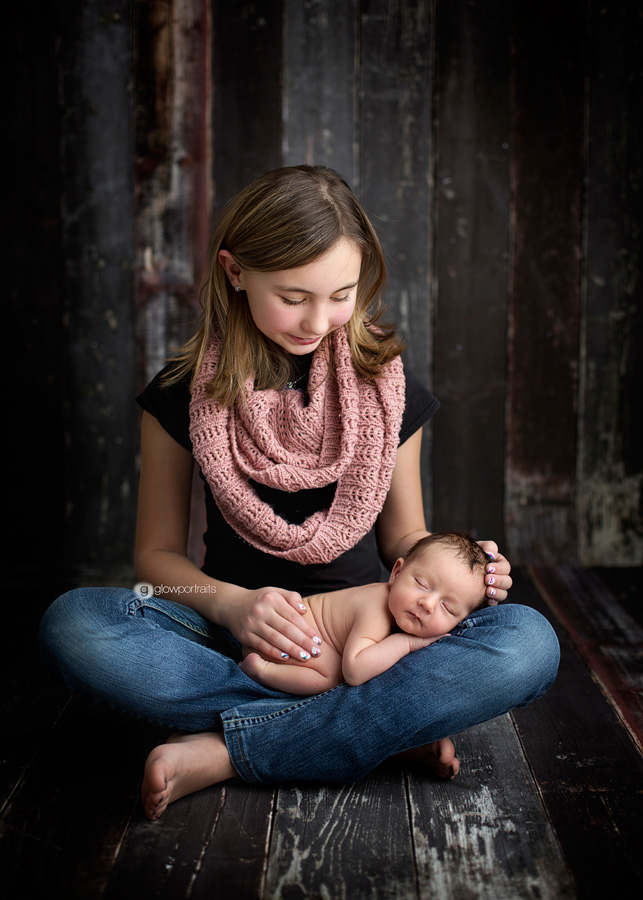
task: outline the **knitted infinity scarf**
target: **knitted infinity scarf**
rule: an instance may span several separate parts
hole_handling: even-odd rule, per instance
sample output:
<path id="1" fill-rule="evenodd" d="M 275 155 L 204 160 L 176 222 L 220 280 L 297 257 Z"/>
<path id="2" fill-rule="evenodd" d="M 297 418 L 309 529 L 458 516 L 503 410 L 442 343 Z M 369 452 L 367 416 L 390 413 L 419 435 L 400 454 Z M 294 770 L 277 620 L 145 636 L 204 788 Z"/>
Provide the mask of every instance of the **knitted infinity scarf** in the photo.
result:
<path id="1" fill-rule="evenodd" d="M 328 563 L 356 544 L 370 529 L 381 510 L 391 482 L 405 400 L 405 377 L 399 356 L 388 365 L 385 374 L 370 382 L 358 375 L 354 369 L 345 328 L 334 330 L 314 353 L 308 383 L 309 405 L 299 390 L 254 390 L 252 379 L 246 383 L 247 405 L 240 401 L 224 409 L 209 396 L 205 387 L 215 374 L 219 355 L 216 341 L 211 342 L 195 382 L 190 404 L 190 433 L 195 458 L 227 523 L 246 541 L 264 552 L 303 564 Z M 329 509 L 315 513 L 299 525 L 288 523 L 256 495 L 248 479 L 288 492 L 320 487 L 337 482 L 335 497 Z M 326 377 L 329 357 L 326 341 L 331 340 L 337 378 Z"/>

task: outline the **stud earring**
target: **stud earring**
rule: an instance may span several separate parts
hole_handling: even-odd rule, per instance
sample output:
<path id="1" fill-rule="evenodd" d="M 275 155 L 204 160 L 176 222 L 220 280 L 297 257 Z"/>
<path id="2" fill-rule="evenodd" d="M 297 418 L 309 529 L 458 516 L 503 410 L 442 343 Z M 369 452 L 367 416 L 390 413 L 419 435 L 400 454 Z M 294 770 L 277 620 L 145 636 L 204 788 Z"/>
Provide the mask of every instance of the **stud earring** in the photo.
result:
<path id="1" fill-rule="evenodd" d="M 237 293 L 241 291 L 242 289 L 240 285 L 236 285 L 235 288 L 234 288 Z"/>

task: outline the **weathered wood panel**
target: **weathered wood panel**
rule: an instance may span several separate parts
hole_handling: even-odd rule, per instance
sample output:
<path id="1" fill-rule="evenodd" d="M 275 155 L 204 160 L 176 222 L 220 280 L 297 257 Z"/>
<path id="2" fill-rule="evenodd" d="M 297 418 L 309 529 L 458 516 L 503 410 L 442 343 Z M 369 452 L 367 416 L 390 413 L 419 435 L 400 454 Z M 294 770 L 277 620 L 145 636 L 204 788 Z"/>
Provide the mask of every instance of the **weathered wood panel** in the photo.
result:
<path id="1" fill-rule="evenodd" d="M 417 896 L 412 836 L 410 830 L 404 779 L 401 770 L 380 771 L 355 785 L 318 787 L 306 785 L 281 786 L 279 793 L 270 845 L 265 897 L 274 900 L 294 900 L 298 898 L 331 898 L 337 900 L 409 900 Z"/>
<path id="2" fill-rule="evenodd" d="M 585 0 L 574 0 L 570 3 L 514 4 L 514 112 L 512 132 L 513 251 L 509 325 L 509 370 L 507 390 L 506 513 L 507 540 L 514 560 L 576 559 L 576 525 L 574 504 L 576 465 L 576 414 L 579 336 L 581 216 L 584 128 Z"/>
<path id="3" fill-rule="evenodd" d="M 205 267 L 213 197 L 212 167 L 210 11 L 207 0 L 136 3 L 136 170 L 137 182 L 136 239 L 139 358 L 139 387 L 143 386 L 163 367 L 169 353 L 192 333 L 196 316 L 198 286 Z"/>
<path id="4" fill-rule="evenodd" d="M 464 2 L 442 3 L 438 6 L 435 213 L 436 230 L 435 257 L 436 302 L 433 331 L 435 392 L 444 404 L 434 427 L 433 462 L 436 527 L 471 531 L 478 538 L 492 538 L 504 546 L 504 432 L 506 353 L 505 349 L 509 230 L 509 155 L 511 55 L 510 4 L 505 0 L 473 4 Z"/>
<path id="5" fill-rule="evenodd" d="M 357 0 L 305 0 L 287 0 L 284 9 L 283 147 L 283 165 L 311 164 L 328 166 L 339 172 L 353 188 L 357 186 L 358 176 L 356 155 L 357 145 L 357 76 L 356 65 L 358 27 Z"/>
<path id="6" fill-rule="evenodd" d="M 249 900 L 263 896 L 267 849 L 272 819 L 274 788 L 254 784 L 250 789 L 241 782 L 230 782 L 181 799 L 170 806 L 159 822 L 151 823 L 139 814 L 135 816 L 123 839 L 115 865 L 107 881 L 104 896 L 106 900 L 134 896 L 174 899 L 187 897 L 196 900 L 224 895 Z"/>
<path id="7" fill-rule="evenodd" d="M 432 144 L 433 4 L 427 0 L 412 2 L 408 0 L 392 5 L 382 0 L 369 0 L 361 4 L 360 73 L 361 110 L 359 128 L 360 173 L 359 196 L 369 214 L 383 244 L 389 269 L 389 282 L 385 299 L 408 345 L 407 357 L 410 368 L 429 387 L 432 361 L 431 322 L 432 311 L 431 282 L 433 148 Z M 423 450 L 423 487 L 427 519 L 431 520 L 430 428 L 426 428 Z"/>
<path id="8" fill-rule="evenodd" d="M 643 486 L 642 482 L 643 408 L 639 397 L 643 380 L 643 302 L 641 280 L 643 241 L 641 214 L 643 207 L 643 128 L 641 110 L 643 103 L 643 18 L 640 3 L 622 2 L 607 4 L 589 3 L 587 179 L 585 270 L 585 301 L 581 363 L 581 391 L 578 493 L 580 560 L 585 565 L 640 565 L 643 561 Z"/>
<path id="9" fill-rule="evenodd" d="M 616 596 L 594 570 L 580 570 L 565 566 L 552 567 L 533 567 L 529 570 L 533 581 L 553 612 L 566 629 L 579 653 L 591 668 L 608 698 L 643 753 L 643 627 L 620 604 Z"/>
<path id="10" fill-rule="evenodd" d="M 60 21 L 59 61 L 62 114 L 61 160 L 64 185 L 63 208 L 66 307 L 65 312 L 67 367 L 65 391 L 67 401 L 66 464 L 67 557 L 70 570 L 94 579 L 108 569 L 112 572 L 130 564 L 135 513 L 136 479 L 133 437 L 137 430 L 132 388 L 136 383 L 136 363 L 134 283 L 134 201 L 132 105 L 132 36 L 129 0 L 110 0 L 103 4 L 72 2 L 58 6 Z"/>
<path id="11" fill-rule="evenodd" d="M 511 719 L 508 714 L 474 728 L 456 737 L 457 752 L 463 764 L 460 775 L 454 782 L 442 782 L 421 776 L 409 779 L 409 798 L 420 897 L 459 898 L 474 897 L 478 900 L 573 900 L 576 896 L 574 885 L 541 803 L 538 788 L 530 772 Z"/>
<path id="12" fill-rule="evenodd" d="M 520 576 L 514 589 L 516 602 L 524 602 L 548 615 L 556 628 L 561 644 L 561 662 L 556 682 L 544 697 L 524 709 L 513 710 L 512 715 L 550 820 L 575 878 L 579 897 L 583 900 L 599 900 L 609 893 L 632 897 L 633 885 L 642 883 L 643 871 L 640 836 L 643 811 L 643 758 L 613 709 L 605 700 L 589 669 L 524 576 Z"/>
<path id="13" fill-rule="evenodd" d="M 281 0 L 263 0 L 259 2 L 227 2 L 223 0 L 212 0 L 213 20 L 213 106 L 215 210 L 260 174 L 282 165 L 282 45 L 283 13 Z"/>
<path id="14" fill-rule="evenodd" d="M 50 734 L 41 743 L 38 752 L 3 815 L 0 834 L 3 846 L 3 885 L 8 886 L 11 898 L 33 893 L 39 896 L 54 894 L 74 900 L 100 896 L 106 875 L 114 864 L 124 832 L 133 816 L 139 816 L 139 776 L 145 756 L 146 730 L 122 721 L 111 732 L 88 720 L 88 710 L 85 704 L 72 701 Z"/>

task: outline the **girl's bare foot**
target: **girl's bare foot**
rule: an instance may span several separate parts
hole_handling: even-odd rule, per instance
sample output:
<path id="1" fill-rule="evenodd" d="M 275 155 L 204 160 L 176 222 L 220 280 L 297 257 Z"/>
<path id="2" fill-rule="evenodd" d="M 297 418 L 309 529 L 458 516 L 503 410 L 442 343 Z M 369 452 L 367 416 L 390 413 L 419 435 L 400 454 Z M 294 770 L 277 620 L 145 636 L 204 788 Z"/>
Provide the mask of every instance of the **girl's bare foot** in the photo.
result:
<path id="1" fill-rule="evenodd" d="M 196 734 L 172 734 L 167 742 L 153 749 L 146 760 L 141 796 L 146 817 L 151 820 L 158 819 L 170 803 L 181 797 L 237 775 L 230 759 L 222 733 L 207 732 Z"/>
<path id="2" fill-rule="evenodd" d="M 445 738 L 435 742 L 409 750 L 395 756 L 396 759 L 412 761 L 426 766 L 437 776 L 450 780 L 456 777 L 459 771 L 460 765 L 458 760 L 455 756 L 455 748 L 450 738 Z"/>

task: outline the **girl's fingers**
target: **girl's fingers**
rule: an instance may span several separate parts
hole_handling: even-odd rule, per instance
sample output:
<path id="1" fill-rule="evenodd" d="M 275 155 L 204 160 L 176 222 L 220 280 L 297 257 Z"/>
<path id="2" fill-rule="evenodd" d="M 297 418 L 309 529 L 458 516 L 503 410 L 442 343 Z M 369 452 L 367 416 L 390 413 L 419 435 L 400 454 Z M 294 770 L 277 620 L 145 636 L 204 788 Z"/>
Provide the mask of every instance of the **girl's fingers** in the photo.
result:
<path id="1" fill-rule="evenodd" d="M 487 585 L 485 593 L 489 600 L 494 603 L 502 602 L 506 599 L 513 582 L 510 576 L 511 566 L 509 562 L 498 550 L 497 545 L 493 542 L 486 541 L 479 543 L 486 553 L 493 557 L 486 566 L 485 583 Z"/>
<path id="2" fill-rule="evenodd" d="M 254 605 L 251 617 L 248 622 L 248 633 L 244 639 L 244 643 L 274 659 L 290 657 L 306 661 L 321 654 L 321 638 L 314 629 L 303 617 L 305 606 L 297 594 L 287 598 L 279 591 L 269 589 L 259 597 Z"/>
<path id="3" fill-rule="evenodd" d="M 297 661 L 306 662 L 312 658 L 320 655 L 322 649 L 316 642 L 308 640 L 303 642 L 305 646 L 297 642 L 288 639 L 286 635 L 275 629 L 268 629 L 263 637 L 256 635 L 252 647 L 266 656 L 276 660 L 282 660 L 290 658 Z"/>

